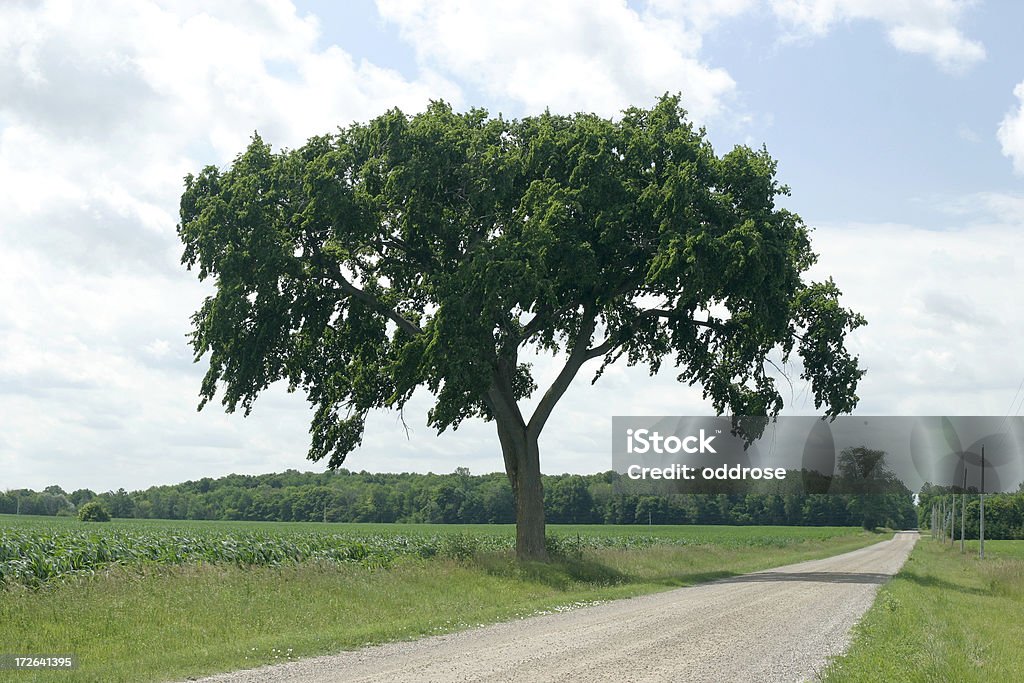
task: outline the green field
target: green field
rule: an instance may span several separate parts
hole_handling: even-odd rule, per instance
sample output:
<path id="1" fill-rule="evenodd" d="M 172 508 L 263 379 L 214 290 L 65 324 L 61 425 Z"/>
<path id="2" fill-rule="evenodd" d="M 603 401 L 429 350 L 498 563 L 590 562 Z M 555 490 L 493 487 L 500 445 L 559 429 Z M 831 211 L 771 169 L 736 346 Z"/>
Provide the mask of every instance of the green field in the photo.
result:
<path id="1" fill-rule="evenodd" d="M 0 565 L 8 578 L 0 591 L 0 653 L 74 653 L 81 662 L 77 672 L 0 672 L 0 680 L 154 681 L 176 679 L 419 636 L 675 587 L 851 550 L 886 538 L 853 528 L 678 526 L 550 526 L 552 564 L 522 564 L 515 562 L 513 526 L 407 525 L 215 522 L 176 522 L 129 520 L 89 524 L 67 519 L 0 516 Z M 20 574 L 11 566 L 27 559 L 40 567 L 37 577 Z"/>
<path id="2" fill-rule="evenodd" d="M 210 564 L 244 566 L 273 566 L 314 561 L 386 567 L 398 558 L 408 556 L 462 559 L 482 553 L 500 553 L 514 548 L 515 532 L 514 525 L 341 524 L 140 520 L 117 520 L 107 523 L 83 523 L 72 518 L 0 516 L 0 585 L 15 583 L 36 587 L 59 578 L 92 573 L 114 566 L 150 566 Z M 782 547 L 846 534 L 846 529 L 781 527 L 550 525 L 549 545 L 555 554 L 568 555 L 603 548 L 635 548 L 662 545 L 683 546 L 712 544 L 718 547 Z"/>
<path id="3" fill-rule="evenodd" d="M 922 536 L 902 571 L 881 589 L 873 607 L 856 627 L 854 640 L 847 654 L 836 660 L 821 678 L 828 683 L 889 681 L 922 682 L 955 681 L 964 682 L 1024 681 L 1024 541 L 985 541 L 986 560 L 979 560 L 977 541 L 967 542 L 967 554 L 960 554 L 958 542 L 951 547 Z"/>

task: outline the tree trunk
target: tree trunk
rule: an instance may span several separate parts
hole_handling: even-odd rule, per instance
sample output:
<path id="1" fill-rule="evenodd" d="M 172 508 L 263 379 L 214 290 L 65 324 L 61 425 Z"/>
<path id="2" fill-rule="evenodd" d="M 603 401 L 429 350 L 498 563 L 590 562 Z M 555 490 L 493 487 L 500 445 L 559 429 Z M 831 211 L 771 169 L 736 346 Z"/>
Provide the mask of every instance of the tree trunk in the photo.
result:
<path id="1" fill-rule="evenodd" d="M 498 431 L 507 473 L 511 484 L 516 504 L 516 555 L 519 560 L 548 561 L 545 539 L 545 523 L 543 487 L 540 473 L 538 439 L 521 426 L 498 420 Z"/>
<path id="2" fill-rule="evenodd" d="M 548 561 L 545 539 L 545 519 L 543 487 L 539 465 L 539 453 L 536 439 L 527 444 L 526 452 L 517 471 L 517 483 L 513 486 L 516 500 L 516 544 L 517 558 L 521 560 Z"/>

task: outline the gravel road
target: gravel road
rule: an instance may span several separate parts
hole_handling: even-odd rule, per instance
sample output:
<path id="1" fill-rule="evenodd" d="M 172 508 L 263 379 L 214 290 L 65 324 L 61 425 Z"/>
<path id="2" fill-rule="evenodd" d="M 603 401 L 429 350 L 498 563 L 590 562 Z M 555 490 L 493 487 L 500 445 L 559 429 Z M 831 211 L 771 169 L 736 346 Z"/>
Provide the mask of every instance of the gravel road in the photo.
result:
<path id="1" fill-rule="evenodd" d="M 500 681 L 622 681 L 806 681 L 824 666 L 828 657 L 842 652 L 848 643 L 850 629 L 870 606 L 879 587 L 901 568 L 918 537 L 917 532 L 900 532 L 890 541 L 826 559 L 804 562 L 696 586 L 413 641 L 390 644 L 201 679 L 207 683 L 357 683 Z"/>

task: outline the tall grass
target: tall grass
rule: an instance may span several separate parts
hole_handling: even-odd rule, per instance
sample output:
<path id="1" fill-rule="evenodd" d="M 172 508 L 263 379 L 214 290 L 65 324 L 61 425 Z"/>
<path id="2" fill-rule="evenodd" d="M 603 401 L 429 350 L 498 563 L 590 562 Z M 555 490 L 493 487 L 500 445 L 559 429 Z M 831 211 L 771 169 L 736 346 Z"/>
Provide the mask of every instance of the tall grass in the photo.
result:
<path id="1" fill-rule="evenodd" d="M 960 554 L 958 545 L 941 545 L 926 537 L 918 543 L 903 570 L 881 590 L 875 604 L 855 630 L 855 637 L 846 655 L 833 662 L 820 678 L 829 683 L 881 681 L 918 681 L 995 682 L 1024 680 L 1024 541 L 986 541 L 986 560 L 978 560 L 977 542 L 967 543 L 967 554 Z"/>

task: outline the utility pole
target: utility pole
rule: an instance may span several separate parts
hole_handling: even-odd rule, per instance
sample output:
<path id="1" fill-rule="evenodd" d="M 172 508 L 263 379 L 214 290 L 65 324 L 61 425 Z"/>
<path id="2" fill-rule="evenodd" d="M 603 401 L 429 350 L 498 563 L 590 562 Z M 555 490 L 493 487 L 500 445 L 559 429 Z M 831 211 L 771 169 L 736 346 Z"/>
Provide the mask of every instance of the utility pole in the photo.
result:
<path id="1" fill-rule="evenodd" d="M 984 484 L 985 464 L 984 445 L 982 445 L 981 462 L 981 478 L 980 501 L 980 520 L 979 535 L 980 543 L 979 547 L 980 559 L 984 559 L 984 500 L 985 488 Z"/>
<path id="2" fill-rule="evenodd" d="M 951 526 L 951 517 L 952 511 L 950 497 L 952 496 L 946 496 L 946 511 L 947 515 L 944 519 L 943 534 L 943 539 L 944 545 L 947 540 L 951 540 L 949 536 L 946 532 L 947 524 Z"/>
<path id="3" fill-rule="evenodd" d="M 940 523 L 940 528 L 939 530 L 941 542 L 944 546 L 946 538 L 945 533 L 947 514 L 947 501 L 945 496 L 942 496 L 941 500 Z"/>
<path id="4" fill-rule="evenodd" d="M 951 494 L 951 504 L 950 527 L 950 540 L 951 546 L 955 541 L 955 522 L 956 508 L 957 500 L 955 494 Z"/>
<path id="5" fill-rule="evenodd" d="M 953 534 L 953 521 L 955 518 L 955 496 L 952 494 L 949 495 L 950 502 L 949 519 L 949 533 L 945 537 L 949 542 L 952 545 L 954 539 Z"/>
<path id="6" fill-rule="evenodd" d="M 964 465 L 964 486 L 961 490 L 961 553 L 965 552 L 964 545 L 964 531 L 966 530 L 967 522 L 967 462 Z"/>
<path id="7" fill-rule="evenodd" d="M 963 485 L 961 495 L 961 528 L 960 547 L 961 553 L 965 553 L 965 513 L 966 501 L 965 497 L 966 495 L 967 475 L 966 462 L 964 468 Z"/>

